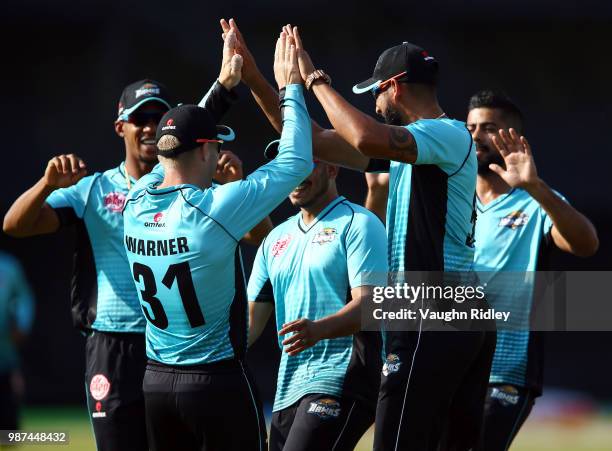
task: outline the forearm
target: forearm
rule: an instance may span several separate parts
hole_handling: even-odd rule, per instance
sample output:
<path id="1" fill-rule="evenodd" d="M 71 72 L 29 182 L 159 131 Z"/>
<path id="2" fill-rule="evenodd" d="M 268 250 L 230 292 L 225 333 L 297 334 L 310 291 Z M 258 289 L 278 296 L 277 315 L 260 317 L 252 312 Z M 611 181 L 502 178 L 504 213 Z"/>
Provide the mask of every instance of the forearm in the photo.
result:
<path id="1" fill-rule="evenodd" d="M 40 217 L 42 208 L 46 199 L 55 189 L 47 185 L 42 177 L 38 182 L 24 193 L 15 201 L 6 214 L 4 218 L 3 227 L 4 232 L 15 237 L 24 237 L 33 235 L 42 232 L 33 230 Z M 44 230 L 43 233 L 49 233 L 54 230 Z"/>
<path id="2" fill-rule="evenodd" d="M 238 100 L 238 96 L 235 90 L 227 87 L 227 82 L 225 86 L 220 80 L 215 80 L 215 81 L 209 90 L 199 103 L 199 106 L 206 109 L 213 117 L 218 123 L 231 107 Z"/>
<path id="3" fill-rule="evenodd" d="M 282 131 L 282 120 L 279 108 L 279 98 L 278 93 L 258 70 L 257 73 L 247 84 L 256 102 L 274 129 L 280 134 Z"/>
<path id="4" fill-rule="evenodd" d="M 581 256 L 588 256 L 593 254 L 597 250 L 599 243 L 596 230 L 592 223 L 582 214 L 569 204 L 562 199 L 542 180 L 538 179 L 537 183 L 526 189 L 529 193 L 541 206 L 550 218 L 556 231 L 552 233 L 555 240 L 555 244 L 563 250 Z"/>
<path id="5" fill-rule="evenodd" d="M 265 302 L 259 302 L 249 301 L 249 328 L 247 346 L 250 347 L 259 337 L 265 328 L 267 322 L 273 309 L 273 304 Z"/>
<path id="6" fill-rule="evenodd" d="M 242 239 L 248 244 L 256 246 L 259 246 L 264 239 L 273 228 L 273 224 L 269 216 L 268 216 L 258 224 L 246 234 Z"/>
<path id="7" fill-rule="evenodd" d="M 321 332 L 321 339 L 331 339 L 351 335 L 359 331 L 361 327 L 361 298 L 350 300 L 344 307 L 334 314 L 330 315 L 315 322 Z"/>
<path id="8" fill-rule="evenodd" d="M 388 197 L 388 185 L 383 187 L 369 188 L 366 199 L 364 204 L 365 208 L 369 210 L 378 216 L 380 220 L 384 223 L 386 222 L 386 212 Z"/>

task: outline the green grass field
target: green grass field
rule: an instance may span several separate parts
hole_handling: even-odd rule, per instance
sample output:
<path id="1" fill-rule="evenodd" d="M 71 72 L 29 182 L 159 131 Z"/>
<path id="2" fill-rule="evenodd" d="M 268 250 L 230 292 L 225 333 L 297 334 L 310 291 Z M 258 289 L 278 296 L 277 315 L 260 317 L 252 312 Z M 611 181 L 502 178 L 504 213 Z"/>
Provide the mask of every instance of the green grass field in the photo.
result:
<path id="1" fill-rule="evenodd" d="M 612 417 L 600 415 L 569 422 L 557 422 L 532 420 L 528 421 L 517 438 L 511 451 L 612 451 Z M 95 451 L 95 447 L 92 439 L 91 428 L 84 408 L 76 407 L 68 407 L 46 408 L 26 408 L 23 413 L 23 430 L 34 431 L 69 431 L 70 444 L 61 446 L 47 445 L 13 446 L 1 448 L 6 450 L 33 451 L 66 451 L 70 450 L 79 451 Z M 372 435 L 371 430 L 362 440 L 357 448 L 358 451 L 371 450 Z"/>

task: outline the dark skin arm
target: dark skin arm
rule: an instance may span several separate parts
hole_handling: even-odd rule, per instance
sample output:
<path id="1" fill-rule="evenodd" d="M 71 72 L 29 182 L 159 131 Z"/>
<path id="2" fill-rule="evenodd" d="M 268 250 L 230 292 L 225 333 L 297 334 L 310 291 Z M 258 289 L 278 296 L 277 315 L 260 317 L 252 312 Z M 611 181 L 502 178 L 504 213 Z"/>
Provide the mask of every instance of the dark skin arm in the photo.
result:
<path id="1" fill-rule="evenodd" d="M 223 37 L 231 29 L 235 30 L 238 42 L 237 52 L 243 56 L 242 80 L 249 88 L 255 100 L 271 124 L 279 134 L 282 130 L 282 121 L 279 106 L 279 94 L 265 78 L 257 66 L 255 59 L 248 49 L 244 38 L 233 18 L 228 21 L 223 18 L 220 22 L 223 32 Z M 360 171 L 364 171 L 368 165 L 370 159 L 358 152 L 334 130 L 325 129 L 312 120 L 313 146 L 314 156 L 329 163 Z"/>

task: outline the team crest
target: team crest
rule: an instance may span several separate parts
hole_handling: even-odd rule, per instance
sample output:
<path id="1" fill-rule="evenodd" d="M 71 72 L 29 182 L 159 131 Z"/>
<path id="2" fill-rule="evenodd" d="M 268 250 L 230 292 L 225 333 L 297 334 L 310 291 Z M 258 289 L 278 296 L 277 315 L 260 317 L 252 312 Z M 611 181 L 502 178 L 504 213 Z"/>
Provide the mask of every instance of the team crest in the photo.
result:
<path id="1" fill-rule="evenodd" d="M 271 251 L 274 258 L 275 257 L 282 255 L 285 251 L 286 250 L 291 239 L 291 235 L 286 235 L 277 240 L 272 247 Z"/>
<path id="2" fill-rule="evenodd" d="M 335 399 L 326 398 L 311 402 L 308 408 L 307 413 L 315 415 L 322 419 L 327 419 L 340 417 L 339 416 L 341 412 L 341 408 L 340 404 Z"/>
<path id="3" fill-rule="evenodd" d="M 505 407 L 517 404 L 520 396 L 517 388 L 511 385 L 504 385 L 497 387 L 493 387 L 491 391 L 490 397 L 499 401 L 501 405 Z"/>
<path id="4" fill-rule="evenodd" d="M 507 227 L 513 229 L 523 226 L 527 223 L 528 215 L 521 210 L 517 210 L 502 218 L 499 223 L 499 227 Z"/>
<path id="5" fill-rule="evenodd" d="M 114 213 L 118 213 L 122 211 L 126 200 L 126 196 L 122 193 L 118 192 L 112 192 L 105 195 L 104 200 L 104 207 L 108 210 Z"/>
<path id="6" fill-rule="evenodd" d="M 312 243 L 314 243 L 322 245 L 329 242 L 333 241 L 336 237 L 337 233 L 335 228 L 327 228 L 327 227 L 322 229 L 319 233 L 317 233 L 313 239 Z"/>
<path id="7" fill-rule="evenodd" d="M 385 376 L 389 376 L 390 374 L 398 372 L 400 368 L 402 362 L 400 360 L 398 355 L 394 354 L 389 354 L 386 359 L 385 363 L 383 364 L 382 373 Z"/>

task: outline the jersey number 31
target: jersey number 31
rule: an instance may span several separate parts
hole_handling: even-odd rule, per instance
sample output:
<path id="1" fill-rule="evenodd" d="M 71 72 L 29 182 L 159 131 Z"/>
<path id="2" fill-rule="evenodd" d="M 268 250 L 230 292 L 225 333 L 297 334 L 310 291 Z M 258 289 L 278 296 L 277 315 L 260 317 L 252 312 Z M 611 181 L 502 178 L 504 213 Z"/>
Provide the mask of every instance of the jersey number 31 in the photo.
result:
<path id="1" fill-rule="evenodd" d="M 173 264 L 169 266 L 161 282 L 170 290 L 173 285 L 175 280 L 177 281 L 178 289 L 185 312 L 192 328 L 204 325 L 205 320 L 197 298 L 188 261 L 183 263 Z M 136 282 L 142 281 L 145 289 L 140 291 L 143 301 L 148 303 L 154 316 L 152 318 L 147 308 L 142 308 L 145 316 L 150 323 L 161 329 L 165 329 L 169 326 L 167 316 L 160 301 L 156 296 L 157 292 L 157 286 L 153 272 L 150 267 L 139 263 L 133 263 L 133 277 Z"/>

